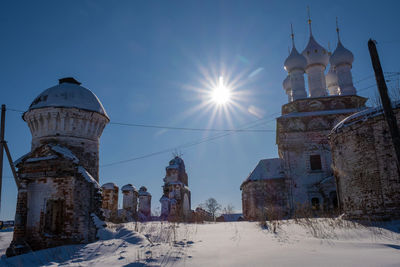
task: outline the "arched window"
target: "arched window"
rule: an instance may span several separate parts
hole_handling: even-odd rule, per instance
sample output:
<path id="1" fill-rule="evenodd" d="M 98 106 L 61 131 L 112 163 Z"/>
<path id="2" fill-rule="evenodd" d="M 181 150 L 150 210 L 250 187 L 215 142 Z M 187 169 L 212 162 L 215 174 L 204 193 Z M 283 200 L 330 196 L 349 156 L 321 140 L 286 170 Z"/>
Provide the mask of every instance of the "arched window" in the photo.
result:
<path id="1" fill-rule="evenodd" d="M 60 234 L 62 231 L 64 227 L 65 213 L 65 201 L 61 199 L 53 200 L 52 199 L 47 201 L 46 205 L 45 222 L 44 229 L 45 233 L 52 234 Z"/>
<path id="2" fill-rule="evenodd" d="M 322 170 L 322 166 L 321 159 L 320 155 L 310 155 L 310 169 L 314 171 L 321 170 Z"/>
<path id="3" fill-rule="evenodd" d="M 311 201 L 312 209 L 315 210 L 319 210 L 320 208 L 320 202 L 319 198 L 312 198 Z"/>
<path id="4" fill-rule="evenodd" d="M 331 191 L 329 195 L 330 197 L 331 204 L 334 209 L 337 209 L 338 207 L 338 202 L 337 195 L 336 191 Z"/>

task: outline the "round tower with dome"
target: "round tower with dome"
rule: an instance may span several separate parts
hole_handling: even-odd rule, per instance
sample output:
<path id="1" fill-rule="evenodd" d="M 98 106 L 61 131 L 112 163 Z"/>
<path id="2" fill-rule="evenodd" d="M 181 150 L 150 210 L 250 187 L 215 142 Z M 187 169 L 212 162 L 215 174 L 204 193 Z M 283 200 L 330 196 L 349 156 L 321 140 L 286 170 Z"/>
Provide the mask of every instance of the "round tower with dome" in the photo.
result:
<path id="1" fill-rule="evenodd" d="M 340 93 L 338 83 L 338 79 L 336 71 L 332 65 L 331 65 L 328 72 L 326 76 L 326 83 L 329 94 L 330 95 L 339 95 Z"/>
<path id="2" fill-rule="evenodd" d="M 290 80 L 290 76 L 288 75 L 283 82 L 283 88 L 288 97 L 288 102 L 292 102 L 293 101 L 292 94 L 292 88 Z"/>
<path id="3" fill-rule="evenodd" d="M 82 86 L 80 82 L 71 77 L 59 79 L 59 84 L 44 91 L 34 99 L 27 112 L 24 113 L 23 118 L 29 126 L 32 136 L 32 151 L 44 144 L 52 143 L 56 143 L 60 145 L 67 145 L 70 150 L 78 157 L 80 162 L 90 174 L 99 182 L 99 140 L 104 128 L 109 121 L 108 116 L 96 95 L 88 89 Z"/>
<path id="4" fill-rule="evenodd" d="M 356 90 L 353 84 L 352 76 L 351 72 L 352 64 L 354 60 L 354 57 L 352 52 L 344 47 L 341 42 L 339 32 L 339 28 L 337 23 L 337 29 L 336 27 L 338 42 L 337 46 L 330 59 L 331 68 L 333 67 L 337 73 L 338 85 L 341 95 L 356 95 Z"/>
<path id="5" fill-rule="evenodd" d="M 308 77 L 308 81 L 309 93 L 310 97 L 322 97 L 327 95 L 326 89 L 325 70 L 329 62 L 329 56 L 327 50 L 318 43 L 314 38 L 312 32 L 311 21 L 310 17 L 308 21 L 309 25 L 309 30 L 310 34 L 309 41 L 305 49 L 303 50 L 302 55 L 306 58 L 307 62 L 306 71 Z"/>
<path id="6" fill-rule="evenodd" d="M 59 80 L 59 84 L 44 91 L 35 98 L 28 110 L 23 115 L 23 119 L 29 126 L 32 136 L 31 151 L 19 159 L 14 163 L 18 169 L 18 174 L 20 181 L 18 193 L 13 239 L 6 253 L 8 257 L 35 250 L 68 244 L 77 244 L 95 241 L 98 229 L 102 226 L 103 215 L 101 211 L 102 199 L 99 184 L 99 140 L 104 128 L 109 121 L 108 117 L 101 103 L 94 93 L 82 86 L 74 78 L 68 77 Z"/>
<path id="7" fill-rule="evenodd" d="M 307 96 L 305 86 L 304 78 L 304 74 L 307 63 L 306 58 L 298 52 L 295 46 L 293 29 L 292 27 L 292 32 L 291 36 L 292 40 L 292 48 L 291 52 L 286 60 L 285 59 L 284 66 L 285 70 L 288 72 L 289 80 L 285 79 L 284 84 L 284 88 L 286 93 L 290 92 L 289 102 L 299 99 L 306 98 Z M 287 89 L 290 87 L 290 90 Z"/>

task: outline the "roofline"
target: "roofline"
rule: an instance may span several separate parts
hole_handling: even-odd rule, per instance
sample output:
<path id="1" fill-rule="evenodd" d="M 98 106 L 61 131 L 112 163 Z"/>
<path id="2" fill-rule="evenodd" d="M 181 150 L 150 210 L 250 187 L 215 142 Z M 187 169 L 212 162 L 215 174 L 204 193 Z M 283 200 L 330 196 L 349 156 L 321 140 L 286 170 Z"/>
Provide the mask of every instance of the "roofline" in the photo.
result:
<path id="1" fill-rule="evenodd" d="M 53 105 L 47 105 L 49 106 L 34 108 L 30 108 L 22 114 L 22 119 L 26 122 L 25 118 L 25 114 L 33 110 L 38 110 L 48 108 L 60 108 L 73 109 L 82 110 L 84 111 L 96 113 L 106 118 L 107 119 L 107 123 L 110 122 L 110 119 L 104 109 L 103 107 L 105 114 L 103 114 L 99 112 L 92 110 L 82 108 L 74 107 L 60 106 L 56 105 L 52 106 Z"/>

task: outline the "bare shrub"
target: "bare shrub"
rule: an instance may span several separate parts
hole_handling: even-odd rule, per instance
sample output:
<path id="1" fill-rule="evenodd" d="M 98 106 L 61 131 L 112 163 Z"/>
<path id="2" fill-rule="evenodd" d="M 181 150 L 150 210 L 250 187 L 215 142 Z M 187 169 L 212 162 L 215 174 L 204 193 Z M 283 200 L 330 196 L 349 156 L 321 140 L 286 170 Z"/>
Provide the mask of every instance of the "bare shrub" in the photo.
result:
<path id="1" fill-rule="evenodd" d="M 281 220 L 283 219 L 284 215 L 284 214 L 281 209 L 277 207 L 274 205 L 268 205 L 264 208 L 263 208 L 259 218 L 259 224 L 262 228 L 267 229 L 268 229 L 274 233 L 277 233 L 277 229 L 279 228 Z"/>

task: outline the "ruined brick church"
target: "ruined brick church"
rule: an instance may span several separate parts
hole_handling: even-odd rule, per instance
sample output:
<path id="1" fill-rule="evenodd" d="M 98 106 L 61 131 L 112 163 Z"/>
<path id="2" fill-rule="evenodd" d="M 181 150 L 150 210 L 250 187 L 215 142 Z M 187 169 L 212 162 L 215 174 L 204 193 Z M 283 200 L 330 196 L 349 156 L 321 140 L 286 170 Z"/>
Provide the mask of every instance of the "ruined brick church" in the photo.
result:
<path id="1" fill-rule="evenodd" d="M 28 110 L 23 115 L 23 119 L 29 126 L 32 136 L 31 151 L 15 162 L 18 172 L 19 182 L 13 239 L 6 253 L 8 257 L 40 249 L 68 244 L 88 243 L 97 239 L 96 235 L 103 216 L 101 209 L 102 204 L 101 189 L 99 185 L 99 140 L 105 126 L 109 122 L 109 118 L 100 101 L 90 90 L 82 86 L 73 78 L 59 79 L 59 84 L 44 91 L 33 101 Z"/>
<path id="2" fill-rule="evenodd" d="M 242 204 L 244 217 L 249 220 L 257 220 L 266 217 L 269 212 L 275 212 L 275 216 L 284 217 L 292 216 L 301 208 L 305 207 L 317 211 L 328 211 L 336 209 L 338 204 L 335 180 L 331 166 L 332 161 L 331 152 L 328 136 L 334 126 L 348 116 L 365 108 L 365 103 L 367 99 L 357 95 L 356 89 L 353 85 L 351 70 L 354 57 L 352 53 L 344 47 L 339 37 L 339 29 L 337 29 L 338 35 L 338 42 L 335 51 L 331 54 L 316 41 L 312 33 L 311 20 L 309 20 L 309 30 L 310 34 L 308 44 L 301 54 L 296 50 L 292 31 L 292 49 L 284 64 L 285 70 L 289 73 L 282 86 L 288 96 L 288 103 L 282 106 L 282 115 L 277 120 L 276 140 L 278 147 L 279 158 L 262 159 L 241 185 L 242 195 Z M 308 79 L 308 94 L 305 86 L 304 73 Z M 329 72 L 325 72 L 329 64 Z"/>
<path id="3" fill-rule="evenodd" d="M 184 162 L 182 158 L 176 155 L 169 163 L 169 164 L 166 168 L 166 175 L 164 179 L 163 191 L 163 195 L 160 200 L 161 206 L 161 220 L 178 221 L 190 221 L 192 213 L 191 208 L 191 193 L 188 186 L 188 175 L 187 175 Z"/>

